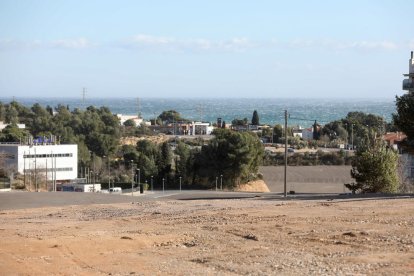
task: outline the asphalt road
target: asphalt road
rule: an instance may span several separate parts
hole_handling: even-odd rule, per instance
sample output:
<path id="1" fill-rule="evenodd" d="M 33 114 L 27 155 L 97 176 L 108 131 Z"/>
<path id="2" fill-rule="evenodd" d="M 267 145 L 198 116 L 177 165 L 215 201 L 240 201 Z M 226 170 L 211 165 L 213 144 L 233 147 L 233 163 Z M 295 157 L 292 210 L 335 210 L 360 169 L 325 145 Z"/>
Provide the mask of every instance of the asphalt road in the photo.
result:
<path id="1" fill-rule="evenodd" d="M 99 204 L 130 203 L 136 201 L 150 201 L 176 199 L 210 199 L 241 198 L 247 198 L 256 196 L 256 194 L 250 193 L 217 192 L 201 191 L 163 191 L 147 192 L 141 195 L 139 192 L 135 192 L 132 198 L 129 192 L 121 195 L 116 194 L 94 193 L 68 192 L 35 192 L 13 191 L 10 192 L 0 192 L 0 210 L 26 209 L 31 208 L 36 208 L 58 206 L 80 205 Z"/>
<path id="2" fill-rule="evenodd" d="M 282 193 L 262 193 L 240 192 L 202 191 L 197 190 L 175 191 L 163 191 L 148 192 L 144 194 L 134 193 L 133 197 L 127 194 L 121 195 L 97 193 L 63 192 L 23 192 L 19 191 L 5 192 L 0 192 L 0 211 L 5 210 L 27 209 L 34 208 L 54 207 L 76 205 L 104 204 L 125 203 L 129 203 L 141 201 L 180 200 L 211 200 L 234 199 L 270 200 L 349 200 L 365 200 L 381 198 L 396 198 L 407 197 L 412 198 L 414 195 L 394 195 L 372 194 L 361 195 L 341 194 L 305 193 L 288 195 L 285 199 Z"/>

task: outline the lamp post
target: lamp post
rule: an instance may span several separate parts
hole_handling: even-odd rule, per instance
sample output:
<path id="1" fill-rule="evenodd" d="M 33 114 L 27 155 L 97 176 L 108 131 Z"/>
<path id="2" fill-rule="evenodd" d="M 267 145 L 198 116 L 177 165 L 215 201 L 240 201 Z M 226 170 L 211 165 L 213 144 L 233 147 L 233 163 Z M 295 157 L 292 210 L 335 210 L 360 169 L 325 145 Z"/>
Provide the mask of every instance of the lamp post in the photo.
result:
<path id="1" fill-rule="evenodd" d="M 165 190 L 165 180 L 163 177 L 162 181 L 163 185 L 163 194 Z"/>
<path id="2" fill-rule="evenodd" d="M 220 187 L 222 191 L 223 189 L 223 175 L 220 175 L 220 179 L 221 177 L 220 182 Z"/>
<path id="3" fill-rule="evenodd" d="M 153 191 L 153 176 L 151 176 L 151 191 Z"/>
<path id="4" fill-rule="evenodd" d="M 181 182 L 182 178 L 180 175 L 179 179 L 179 183 L 180 187 L 179 185 L 180 193 L 182 189 L 181 188 Z"/>
<path id="5" fill-rule="evenodd" d="M 131 177 L 132 175 L 131 182 L 131 196 L 133 196 L 133 191 L 134 181 L 134 177 L 133 164 L 133 160 L 131 160 Z"/>
<path id="6" fill-rule="evenodd" d="M 110 166 L 110 159 L 108 154 L 108 190 L 111 186 L 111 181 Z"/>
<path id="7" fill-rule="evenodd" d="M 351 124 L 351 138 L 352 150 L 354 150 L 354 146 L 353 133 L 353 128 L 354 124 Z"/>
<path id="8" fill-rule="evenodd" d="M 138 187 L 141 194 L 141 190 L 140 175 L 140 169 L 139 168 L 137 169 L 138 173 Z"/>
<path id="9" fill-rule="evenodd" d="M 91 183 L 93 183 L 93 191 L 95 191 L 95 184 L 96 183 L 92 182 L 93 170 L 90 170 L 90 173 L 89 178 Z"/>

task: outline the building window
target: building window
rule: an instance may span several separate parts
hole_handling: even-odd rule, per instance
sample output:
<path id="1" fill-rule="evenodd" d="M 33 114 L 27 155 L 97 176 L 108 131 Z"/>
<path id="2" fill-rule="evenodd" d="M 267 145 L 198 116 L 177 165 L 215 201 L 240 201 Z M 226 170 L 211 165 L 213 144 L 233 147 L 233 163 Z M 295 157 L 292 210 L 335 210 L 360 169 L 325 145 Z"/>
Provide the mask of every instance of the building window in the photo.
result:
<path id="1" fill-rule="evenodd" d="M 23 155 L 23 158 L 43 158 L 60 157 L 73 157 L 73 154 L 71 153 L 59 153 L 57 154 L 27 154 Z"/>

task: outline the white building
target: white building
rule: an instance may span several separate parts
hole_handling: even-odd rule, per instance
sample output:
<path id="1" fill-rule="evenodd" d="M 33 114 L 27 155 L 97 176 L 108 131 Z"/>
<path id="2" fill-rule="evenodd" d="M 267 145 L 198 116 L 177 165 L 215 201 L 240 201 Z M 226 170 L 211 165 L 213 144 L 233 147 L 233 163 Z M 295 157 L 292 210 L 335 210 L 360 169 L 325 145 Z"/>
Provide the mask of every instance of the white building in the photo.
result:
<path id="1" fill-rule="evenodd" d="M 9 125 L 10 124 L 6 124 L 2 121 L 0 121 L 0 131 L 1 131 Z M 17 124 L 17 127 L 20 129 L 25 129 L 25 124 Z"/>
<path id="2" fill-rule="evenodd" d="M 296 137 L 303 138 L 302 136 L 303 128 L 299 126 L 297 128 L 293 128 L 292 131 L 293 137 Z"/>
<path id="3" fill-rule="evenodd" d="M 118 119 L 120 120 L 120 124 L 122 125 L 128 120 L 133 120 L 135 122 L 136 126 L 140 126 L 143 121 L 143 119 L 135 115 L 127 115 L 117 114 Z"/>
<path id="4" fill-rule="evenodd" d="M 302 130 L 302 139 L 306 141 L 314 140 L 313 139 L 313 128 L 306 128 Z"/>
<path id="5" fill-rule="evenodd" d="M 408 77 L 408 79 L 404 79 L 403 82 L 403 90 L 407 90 L 409 92 L 407 93 L 413 94 L 414 92 L 414 64 L 413 51 L 411 51 L 411 57 L 409 61 L 409 72 L 408 74 L 404 74 L 405 77 Z"/>
<path id="6" fill-rule="evenodd" d="M 190 131 L 191 135 L 211 135 L 214 129 L 214 127 L 209 124 L 211 123 L 196 122 L 192 122 L 190 127 Z"/>
<path id="7" fill-rule="evenodd" d="M 75 144 L 68 145 L 48 144 L 29 145 L 17 143 L 0 143 L 0 156 L 5 162 L 6 169 L 13 172 L 17 172 L 23 175 L 35 173 L 44 175 L 49 180 L 55 180 L 61 183 L 68 182 L 77 178 L 78 168 L 78 146 Z"/>

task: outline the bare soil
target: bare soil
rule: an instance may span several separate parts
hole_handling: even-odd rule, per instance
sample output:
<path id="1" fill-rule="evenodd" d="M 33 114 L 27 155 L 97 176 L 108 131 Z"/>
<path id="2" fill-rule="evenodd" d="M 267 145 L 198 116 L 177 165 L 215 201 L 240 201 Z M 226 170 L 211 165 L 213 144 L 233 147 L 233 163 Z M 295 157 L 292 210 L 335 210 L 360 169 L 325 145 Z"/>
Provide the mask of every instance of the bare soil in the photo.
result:
<path id="1" fill-rule="evenodd" d="M 408 275 L 414 273 L 414 199 L 399 199 L 351 199 L 346 201 L 332 200 L 315 201 L 246 199 L 240 200 L 157 201 L 100 205 L 54 207 L 0 211 L 0 275 L 253 275 Z"/>

